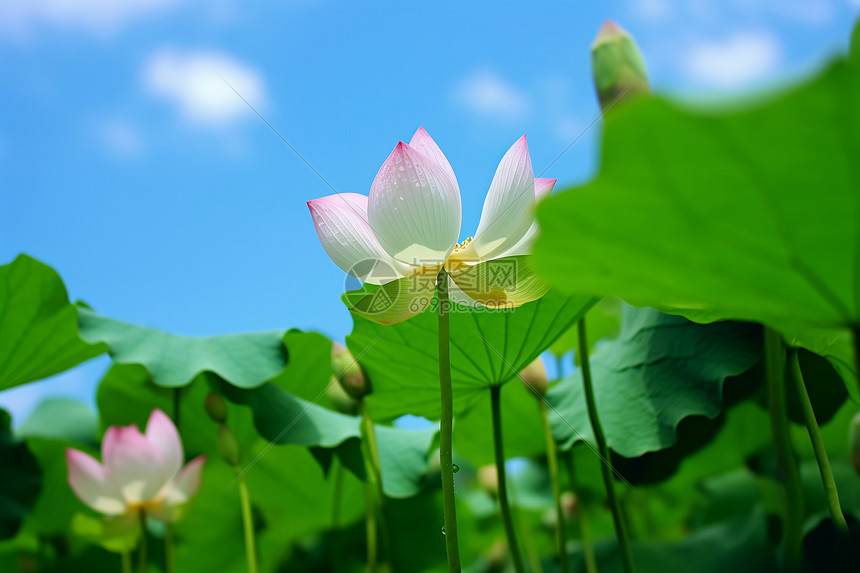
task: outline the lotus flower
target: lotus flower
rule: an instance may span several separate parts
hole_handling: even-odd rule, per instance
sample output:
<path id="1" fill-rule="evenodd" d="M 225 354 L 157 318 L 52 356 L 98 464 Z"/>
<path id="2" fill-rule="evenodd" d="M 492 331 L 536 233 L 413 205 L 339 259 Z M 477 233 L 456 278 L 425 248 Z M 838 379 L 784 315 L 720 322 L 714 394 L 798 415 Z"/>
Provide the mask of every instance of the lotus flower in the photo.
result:
<path id="1" fill-rule="evenodd" d="M 525 137 L 520 138 L 502 158 L 489 189 L 476 234 L 459 244 L 461 217 L 460 191 L 455 175 L 446 157 L 423 128 L 419 128 L 409 144 L 399 142 L 377 173 L 368 196 L 352 193 L 336 194 L 307 202 L 318 236 L 331 260 L 344 271 L 369 284 L 385 285 L 408 278 L 425 278 L 423 304 L 415 304 L 419 297 L 415 289 L 406 289 L 414 295 L 398 305 L 393 301 L 373 319 L 384 324 L 404 320 L 424 310 L 429 303 L 435 281 L 430 283 L 430 298 L 426 296 L 426 285 L 435 279 L 443 265 L 448 272 L 452 300 L 494 307 L 520 305 L 544 295 L 548 287 L 534 275 L 522 255 L 528 255 L 537 230 L 533 212 L 536 201 L 550 194 L 556 179 L 535 179 Z M 484 263 L 499 261 L 495 267 Z M 403 300 L 403 287 L 397 292 Z"/>
<path id="2" fill-rule="evenodd" d="M 102 443 L 102 464 L 86 453 L 70 448 L 66 450 L 69 484 L 80 500 L 93 509 L 107 516 L 122 516 L 144 511 L 149 516 L 164 521 L 174 521 L 178 510 L 198 491 L 204 456 L 199 456 L 183 467 L 184 454 L 179 435 L 173 423 L 161 410 L 155 409 L 150 416 L 144 434 L 135 426 L 112 426 L 107 430 Z"/>

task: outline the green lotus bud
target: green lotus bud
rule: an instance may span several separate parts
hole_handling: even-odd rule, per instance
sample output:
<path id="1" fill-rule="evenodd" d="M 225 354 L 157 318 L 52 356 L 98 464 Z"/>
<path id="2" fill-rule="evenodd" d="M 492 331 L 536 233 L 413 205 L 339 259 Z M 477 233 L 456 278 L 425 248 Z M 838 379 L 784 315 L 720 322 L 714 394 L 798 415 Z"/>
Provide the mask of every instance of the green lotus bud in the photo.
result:
<path id="1" fill-rule="evenodd" d="M 605 111 L 620 99 L 628 100 L 633 96 L 650 92 L 644 61 L 634 40 L 624 29 L 611 21 L 605 21 L 592 45 L 592 73 L 601 108 Z"/>
<path id="2" fill-rule="evenodd" d="M 567 519 L 574 517 L 579 507 L 579 503 L 578 499 L 574 493 L 567 491 L 562 493 L 561 502 L 563 513 Z"/>
<path id="3" fill-rule="evenodd" d="M 478 483 L 488 492 L 494 495 L 498 495 L 499 485 L 498 473 L 495 465 L 491 464 L 478 468 L 477 476 L 478 478 Z"/>
<path id="4" fill-rule="evenodd" d="M 240 446 L 236 437 L 232 430 L 226 424 L 221 424 L 218 429 L 218 449 L 221 456 L 226 462 L 232 466 L 238 465 L 239 461 Z"/>
<path id="5" fill-rule="evenodd" d="M 540 396 L 545 396 L 548 386 L 548 379 L 545 367 L 540 357 L 538 357 L 520 372 L 520 378 L 531 391 L 536 393 Z"/>
<path id="6" fill-rule="evenodd" d="M 340 384 L 348 394 L 354 399 L 359 400 L 371 392 L 370 384 L 360 366 L 350 351 L 345 347 L 337 342 L 333 342 L 332 347 L 332 366 L 334 373 Z"/>
<path id="7" fill-rule="evenodd" d="M 330 399 L 335 410 L 345 414 L 355 415 L 358 411 L 359 407 L 359 401 L 354 399 L 349 395 L 340 383 L 336 383 L 335 377 L 333 376 L 330 383 L 326 389 L 326 396 Z"/>
<path id="8" fill-rule="evenodd" d="M 227 420 L 227 408 L 223 399 L 219 394 L 211 393 L 206 396 L 204 403 L 204 407 L 207 414 L 210 419 L 217 423 L 222 424 Z"/>
<path id="9" fill-rule="evenodd" d="M 849 431 L 849 445 L 851 458 L 851 462 L 855 472 L 860 476 L 860 411 L 852 419 Z"/>

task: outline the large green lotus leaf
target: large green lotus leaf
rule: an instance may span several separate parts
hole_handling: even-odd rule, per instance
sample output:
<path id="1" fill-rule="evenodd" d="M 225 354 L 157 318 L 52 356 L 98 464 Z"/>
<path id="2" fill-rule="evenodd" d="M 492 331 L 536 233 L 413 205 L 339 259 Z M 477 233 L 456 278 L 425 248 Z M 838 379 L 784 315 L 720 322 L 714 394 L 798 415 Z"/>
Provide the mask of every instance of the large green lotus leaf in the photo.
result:
<path id="1" fill-rule="evenodd" d="M 705 325 L 693 323 L 679 316 L 667 315 L 653 309 L 627 307 L 623 314 L 622 329 L 619 338 L 600 347 L 591 359 L 593 384 L 598 413 L 610 448 L 628 458 L 669 447 L 676 442 L 676 425 L 685 417 L 695 415 L 714 417 L 720 412 L 722 403 L 722 385 L 725 378 L 743 373 L 756 363 L 761 355 L 761 329 L 755 325 L 728 322 Z M 586 410 L 580 371 L 548 390 L 548 399 L 554 409 L 549 418 L 554 436 L 566 449 L 579 440 L 594 441 Z"/>
<path id="2" fill-rule="evenodd" d="M 16 534 L 22 522 L 29 513 L 40 491 L 42 480 L 42 473 L 36 459 L 26 443 L 20 442 L 13 437 L 10 427 L 12 419 L 5 410 L 0 410 L 0 482 L 0 540 L 11 538 Z"/>
<path id="3" fill-rule="evenodd" d="M 769 545 L 767 522 L 765 514 L 760 507 L 753 507 L 751 512 L 734 516 L 730 519 L 694 531 L 681 541 L 633 541 L 631 549 L 636 572 L 645 573 L 658 573 L 693 570 L 704 573 L 721 573 L 727 571 L 739 573 L 758 573 L 777 570 L 773 550 Z M 606 541 L 596 544 L 597 569 L 602 573 L 614 573 L 624 571 L 615 541 Z M 584 558 L 578 549 L 572 556 L 575 566 L 581 566 Z"/>
<path id="4" fill-rule="evenodd" d="M 79 325 L 82 337 L 92 343 L 101 342 L 107 344 L 113 362 L 123 364 L 141 364 L 148 370 L 155 384 L 167 387 L 178 387 L 188 385 L 202 372 L 213 372 L 236 387 L 249 388 L 259 386 L 280 372 L 287 363 L 287 354 L 282 339 L 284 332 L 275 331 L 202 337 L 191 337 L 175 335 L 102 316 L 86 309 L 79 308 Z"/>
<path id="5" fill-rule="evenodd" d="M 214 384 L 210 384 L 206 375 L 201 375 L 190 385 L 179 388 L 167 388 L 154 384 L 147 369 L 138 364 L 114 364 L 100 381 L 97 389 L 96 400 L 99 412 L 101 431 L 106 430 L 110 426 L 124 426 L 134 424 L 143 430 L 154 408 L 158 408 L 175 420 L 177 415 L 174 409 L 176 393 L 179 393 L 179 428 L 186 456 L 189 460 L 203 453 L 211 458 L 218 456 L 217 424 L 208 417 L 204 408 L 204 401 Z M 227 423 L 237 437 L 241 448 L 250 447 L 258 438 L 251 415 L 245 408 L 227 402 Z"/>
<path id="6" fill-rule="evenodd" d="M 375 433 L 378 445 L 382 477 L 383 489 L 386 496 L 394 498 L 406 498 L 417 494 L 422 488 L 429 470 L 431 449 L 436 445 L 435 438 L 438 432 L 438 426 L 419 430 L 408 430 L 389 426 L 375 425 Z"/>
<path id="7" fill-rule="evenodd" d="M 638 306 L 652 305 L 702 321 L 728 318 L 761 322 L 805 339 L 807 329 L 857 327 L 860 323 L 860 71 L 860 39 L 855 31 L 850 59 L 839 59 L 810 81 L 747 109 L 708 113 L 690 110 L 661 98 L 640 98 L 607 117 L 600 174 L 590 184 L 549 197 L 536 208 L 542 231 L 533 251 L 537 271 L 558 288 L 573 293 L 593 293 L 618 296 Z"/>
<path id="8" fill-rule="evenodd" d="M 222 382 L 220 391 L 232 402 L 250 407 L 257 430 L 261 436 L 275 444 L 294 444 L 311 447 L 334 448 L 353 438 L 360 439 L 359 418 L 335 412 L 312 402 L 296 397 L 274 383 L 268 383 L 256 388 L 241 389 Z"/>
<path id="9" fill-rule="evenodd" d="M 594 304 L 594 297 L 582 296 L 569 297 L 551 292 L 540 299 L 511 310 L 472 309 L 458 304 L 452 304 L 450 314 L 450 351 L 455 414 L 464 413 L 485 394 L 490 386 L 502 384 L 512 379 Z M 438 318 L 434 303 L 429 310 L 401 323 L 383 326 L 353 313 L 354 329 L 346 339 L 347 345 L 369 376 L 374 390 L 366 399 L 375 420 L 385 421 L 408 413 L 436 420 L 440 417 L 438 358 Z"/>
<path id="10" fill-rule="evenodd" d="M 539 398 L 518 379 L 502 387 L 500 399 L 502 418 L 503 444 L 506 458 L 523 457 L 534 457 L 545 453 L 546 445 L 543 424 L 540 412 Z M 472 409 L 457 418 L 454 433 L 454 449 L 457 455 L 468 459 L 472 464 L 479 466 L 494 463 L 494 447 L 490 398 L 490 392 L 484 392 Z"/>
<path id="11" fill-rule="evenodd" d="M 15 429 L 15 435 L 20 438 L 38 437 L 47 439 L 66 440 L 84 445 L 97 446 L 96 437 L 98 426 L 98 418 L 89 405 L 74 399 L 50 397 L 45 399 L 40 402 L 26 420 Z"/>
<path id="12" fill-rule="evenodd" d="M 66 290 L 61 278 L 52 268 L 22 253 L 10 264 L 0 266 L 0 390 L 42 379 L 64 371 L 105 352 L 106 348 L 103 344 L 88 344 L 79 335 L 77 323 L 77 309 L 69 302 Z"/>

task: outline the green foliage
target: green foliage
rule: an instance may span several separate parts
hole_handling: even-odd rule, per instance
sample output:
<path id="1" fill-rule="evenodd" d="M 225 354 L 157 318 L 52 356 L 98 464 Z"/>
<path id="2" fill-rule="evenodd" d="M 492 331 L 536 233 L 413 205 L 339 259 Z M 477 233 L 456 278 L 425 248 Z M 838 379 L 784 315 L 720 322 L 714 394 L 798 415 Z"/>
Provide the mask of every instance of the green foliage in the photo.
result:
<path id="1" fill-rule="evenodd" d="M 90 342 L 106 344 L 114 362 L 120 364 L 141 364 L 148 370 L 155 384 L 167 387 L 180 387 L 191 383 L 200 373 L 211 372 L 240 388 L 251 388 L 259 386 L 282 370 L 287 362 L 287 356 L 282 342 L 283 332 L 277 331 L 205 337 L 193 337 L 179 336 L 101 316 L 89 310 L 81 308 L 79 322 L 82 337 Z"/>
<path id="2" fill-rule="evenodd" d="M 837 60 L 812 81 L 748 109 L 716 113 L 691 111 L 661 98 L 639 98 L 606 118 L 600 175 L 588 185 L 549 198 L 540 204 L 536 213 L 542 229 L 534 253 L 536 271 L 565 292 L 616 295 L 638 306 L 653 306 L 703 321 L 729 318 L 761 322 L 804 339 L 838 335 L 838 328 L 860 326 L 860 257 L 858 181 L 860 170 L 860 56 L 856 33 L 851 57 Z M 846 371 L 856 372 L 852 360 L 845 360 Z M 860 397 L 852 379 L 848 390 Z"/>
<path id="3" fill-rule="evenodd" d="M 86 343 L 78 333 L 76 308 L 69 303 L 65 287 L 59 275 L 50 267 L 22 253 L 10 264 L 0 266 L 0 390 L 43 379 L 68 369 L 105 352 L 105 345 Z"/>
<path id="4" fill-rule="evenodd" d="M 695 415 L 714 417 L 721 411 L 722 385 L 725 378 L 743 373 L 759 360 L 761 352 L 761 329 L 751 325 L 739 323 L 695 324 L 681 317 L 663 314 L 653 309 L 636 309 L 628 306 L 625 310 L 620 337 L 600 347 L 591 359 L 596 403 L 610 448 L 622 455 L 632 457 L 671 446 L 676 440 L 676 426 L 685 417 Z M 550 420 L 555 438 L 567 448 L 579 440 L 594 441 L 585 406 L 581 376 L 578 372 L 550 389 L 548 399 L 553 409 Z"/>
<path id="5" fill-rule="evenodd" d="M 450 340 L 455 414 L 463 413 L 479 402 L 490 386 L 503 384 L 515 378 L 517 373 L 544 351 L 594 303 L 593 297 L 568 297 L 551 292 L 542 298 L 512 310 L 471 309 L 453 303 L 450 313 Z M 387 326 L 381 325 L 354 314 L 354 329 L 345 341 L 369 376 L 374 391 L 366 399 L 375 420 L 388 420 L 408 413 L 432 419 L 439 419 L 438 318 L 435 312 L 426 311 L 405 322 Z"/>

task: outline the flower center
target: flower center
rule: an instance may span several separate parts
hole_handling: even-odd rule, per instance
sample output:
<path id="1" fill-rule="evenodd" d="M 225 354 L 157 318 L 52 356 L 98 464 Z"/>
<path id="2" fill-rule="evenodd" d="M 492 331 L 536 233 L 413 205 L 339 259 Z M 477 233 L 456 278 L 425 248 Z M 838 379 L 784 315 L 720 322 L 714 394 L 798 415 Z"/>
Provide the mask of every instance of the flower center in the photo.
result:
<path id="1" fill-rule="evenodd" d="M 455 246 L 453 252 L 452 250 L 452 254 L 454 254 L 464 250 L 471 243 L 473 239 L 473 237 L 469 237 L 463 241 Z"/>

